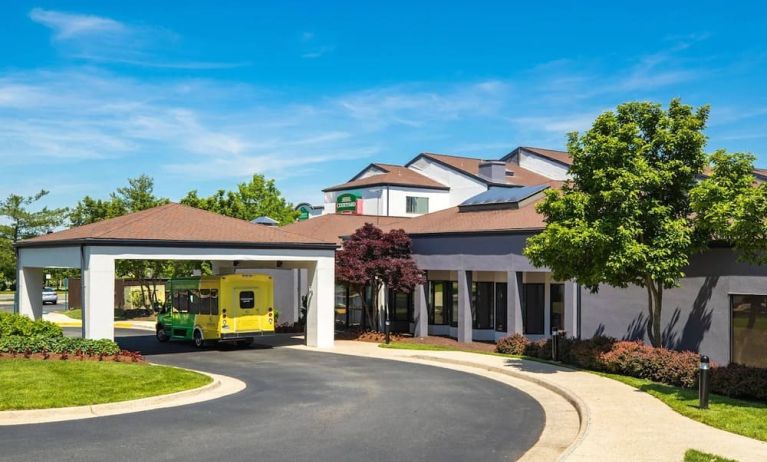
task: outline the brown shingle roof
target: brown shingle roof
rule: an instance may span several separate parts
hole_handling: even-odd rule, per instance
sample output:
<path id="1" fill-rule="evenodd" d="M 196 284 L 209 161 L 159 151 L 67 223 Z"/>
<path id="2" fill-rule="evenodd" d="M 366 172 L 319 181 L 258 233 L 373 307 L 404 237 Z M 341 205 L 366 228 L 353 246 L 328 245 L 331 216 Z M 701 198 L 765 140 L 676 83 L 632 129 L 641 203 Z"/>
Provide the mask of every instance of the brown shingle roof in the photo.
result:
<path id="1" fill-rule="evenodd" d="M 21 241 L 17 245 L 21 247 L 51 245 L 69 243 L 108 243 L 118 245 L 122 244 L 193 243 L 212 245 L 287 247 L 326 247 L 335 241 L 325 241 L 290 232 L 281 228 L 260 225 L 175 203 L 171 203 L 142 211 Z"/>
<path id="2" fill-rule="evenodd" d="M 482 161 L 482 159 L 443 154 L 429 153 L 422 153 L 419 157 L 424 156 L 432 159 L 484 181 L 487 180 L 479 176 L 479 166 Z M 506 179 L 507 183 L 524 186 L 529 186 L 547 183 L 551 182 L 551 179 L 528 170 L 521 167 L 517 164 L 512 162 L 506 162 L 506 170 L 513 172 L 513 175 L 507 175 Z"/>
<path id="3" fill-rule="evenodd" d="M 352 234 L 367 223 L 373 224 L 385 231 L 388 231 L 393 228 L 401 228 L 400 223 L 409 221 L 409 218 L 365 215 L 326 214 L 317 217 L 283 226 L 282 229 L 295 233 L 322 240 L 335 242 L 340 244 L 342 236 L 348 236 Z"/>
<path id="4" fill-rule="evenodd" d="M 533 231 L 543 229 L 545 225 L 543 217 L 535 211 L 535 202 L 518 209 L 500 209 L 469 211 L 460 212 L 458 207 L 454 207 L 433 213 L 420 216 L 398 224 L 402 228 L 409 234 L 465 233 L 477 232 L 519 231 L 528 230 Z"/>
<path id="5" fill-rule="evenodd" d="M 385 172 L 358 179 L 354 179 L 345 183 L 327 188 L 322 191 L 327 192 L 336 191 L 363 187 L 367 187 L 385 185 L 393 185 L 420 188 L 447 190 L 450 189 L 445 185 L 405 167 L 401 166 L 386 164 L 376 163 L 372 165 Z"/>

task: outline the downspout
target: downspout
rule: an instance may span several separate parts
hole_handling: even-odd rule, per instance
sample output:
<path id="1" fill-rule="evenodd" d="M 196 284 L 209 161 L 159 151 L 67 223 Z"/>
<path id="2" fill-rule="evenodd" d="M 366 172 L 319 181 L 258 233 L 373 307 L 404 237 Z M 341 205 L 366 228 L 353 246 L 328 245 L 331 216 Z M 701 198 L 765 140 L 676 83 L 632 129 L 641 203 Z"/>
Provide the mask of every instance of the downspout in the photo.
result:
<path id="1" fill-rule="evenodd" d="M 90 313 L 85 309 L 86 290 L 86 280 L 84 272 L 85 264 L 85 258 L 84 245 L 80 244 L 80 305 L 82 321 L 81 322 L 81 334 L 82 338 L 86 338 L 86 323 L 89 322 Z"/>

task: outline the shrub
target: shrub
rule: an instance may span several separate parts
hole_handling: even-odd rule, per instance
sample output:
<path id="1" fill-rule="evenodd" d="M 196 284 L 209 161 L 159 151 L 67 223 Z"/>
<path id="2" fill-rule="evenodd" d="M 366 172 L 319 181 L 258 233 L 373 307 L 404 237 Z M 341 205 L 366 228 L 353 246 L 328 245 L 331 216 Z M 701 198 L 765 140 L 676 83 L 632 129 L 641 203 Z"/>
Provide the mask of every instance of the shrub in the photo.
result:
<path id="1" fill-rule="evenodd" d="M 496 348 L 496 352 L 505 354 L 524 355 L 530 342 L 528 338 L 521 334 L 515 333 L 516 334 L 501 338 L 497 343 Z"/>
<path id="2" fill-rule="evenodd" d="M 25 316 L 14 313 L 6 313 L 0 312 L 0 338 L 8 336 L 37 336 L 54 338 L 63 336 L 63 332 L 61 328 L 54 323 L 42 320 L 33 320 Z"/>
<path id="3" fill-rule="evenodd" d="M 112 355 L 120 353 L 120 348 L 114 341 L 105 339 L 96 340 L 67 337 L 22 336 L 18 335 L 8 336 L 0 337 L 0 352 L 14 354 L 22 353 L 26 355 L 33 353 L 41 353 L 45 352 L 62 354 L 60 353 L 74 354 L 79 356 Z"/>
<path id="4" fill-rule="evenodd" d="M 735 398 L 752 399 L 763 401 L 767 401 L 767 369 L 746 366 L 733 363 L 725 367 L 716 367 L 711 369 L 711 391 L 715 393 Z"/>
<path id="5" fill-rule="evenodd" d="M 527 346 L 525 354 L 532 357 L 548 360 L 552 359 L 552 343 L 550 339 L 533 341 Z"/>
<path id="6" fill-rule="evenodd" d="M 675 351 L 664 348 L 655 348 L 638 341 L 623 341 L 615 343 L 609 351 L 600 354 L 598 362 L 601 370 L 608 372 L 648 379 L 654 381 L 687 388 L 695 387 L 697 380 L 699 355 L 690 351 L 683 352 Z"/>
<path id="7" fill-rule="evenodd" d="M 603 336 L 596 336 L 590 339 L 583 340 L 572 338 L 565 339 L 561 348 L 563 362 L 587 369 L 601 370 L 600 355 L 611 350 L 616 341 L 614 338 Z"/>

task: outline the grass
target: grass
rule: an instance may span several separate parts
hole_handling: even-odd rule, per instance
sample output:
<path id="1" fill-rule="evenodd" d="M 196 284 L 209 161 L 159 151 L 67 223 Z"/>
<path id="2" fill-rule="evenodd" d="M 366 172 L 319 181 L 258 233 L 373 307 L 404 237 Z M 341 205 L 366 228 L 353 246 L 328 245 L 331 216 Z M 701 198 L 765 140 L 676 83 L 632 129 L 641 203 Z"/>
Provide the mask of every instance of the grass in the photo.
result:
<path id="1" fill-rule="evenodd" d="M 196 388 L 212 382 L 210 377 L 191 371 L 163 366 L 156 366 L 144 363 L 128 363 L 85 361 L 52 361 L 17 359 L 0 360 L 0 410 L 13 410 L 53 408 L 96 404 L 130 400 L 165 394 Z"/>
<path id="2" fill-rule="evenodd" d="M 64 314 L 69 317 L 73 319 L 81 320 L 82 318 L 82 310 L 79 308 L 76 309 L 66 310 L 62 312 Z"/>
<path id="3" fill-rule="evenodd" d="M 684 462 L 738 462 L 735 460 L 726 458 L 707 453 L 702 452 L 692 449 L 688 449 L 685 454 Z"/>
<path id="4" fill-rule="evenodd" d="M 584 370 L 595 374 L 621 382 L 645 392 L 660 400 L 677 412 L 687 417 L 716 428 L 763 441 L 767 441 L 767 404 L 731 398 L 713 394 L 710 397 L 709 409 L 703 410 L 698 408 L 698 394 L 697 389 L 686 389 L 654 382 L 649 380 L 620 375 Z M 506 357 L 517 358 L 548 363 L 552 362 L 537 358 L 463 349 L 441 345 L 401 343 L 392 343 L 388 345 L 380 344 L 381 348 L 440 351 L 462 351 Z M 574 368 L 570 365 L 556 364 L 560 366 Z"/>

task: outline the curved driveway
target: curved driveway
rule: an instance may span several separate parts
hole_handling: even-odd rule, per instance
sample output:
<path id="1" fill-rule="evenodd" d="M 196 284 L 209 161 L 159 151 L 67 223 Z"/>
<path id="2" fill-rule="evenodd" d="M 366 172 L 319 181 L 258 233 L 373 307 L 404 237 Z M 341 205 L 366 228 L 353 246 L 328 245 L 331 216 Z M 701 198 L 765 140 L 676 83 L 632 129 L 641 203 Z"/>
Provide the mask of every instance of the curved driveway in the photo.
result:
<path id="1" fill-rule="evenodd" d="M 434 367 L 282 348 L 216 349 L 197 351 L 185 344 L 158 344 L 151 336 L 123 330 L 116 332 L 123 347 L 143 351 L 151 361 L 233 376 L 247 382 L 246 390 L 224 398 L 188 406 L 77 421 L 1 428 L 0 433 L 0 460 L 27 461 L 53 460 L 134 461 L 390 461 L 413 460 L 455 461 L 484 460 L 515 460 L 536 442 L 544 424 L 543 408 L 527 395 L 498 382 L 472 375 Z"/>

